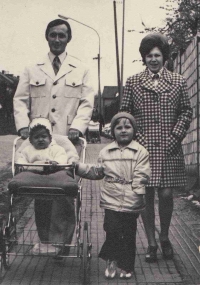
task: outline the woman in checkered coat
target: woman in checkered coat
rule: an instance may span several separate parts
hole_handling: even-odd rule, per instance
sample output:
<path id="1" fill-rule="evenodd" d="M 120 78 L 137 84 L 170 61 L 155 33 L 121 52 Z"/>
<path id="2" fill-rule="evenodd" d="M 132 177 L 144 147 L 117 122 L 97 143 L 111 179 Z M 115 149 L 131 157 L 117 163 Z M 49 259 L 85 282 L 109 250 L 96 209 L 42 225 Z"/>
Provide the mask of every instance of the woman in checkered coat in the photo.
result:
<path id="1" fill-rule="evenodd" d="M 137 137 L 137 141 L 148 149 L 150 156 L 150 163 L 152 171 L 151 179 L 146 189 L 146 209 L 142 216 L 149 244 L 146 256 L 146 262 L 153 262 L 157 260 L 157 243 L 155 237 L 155 223 L 154 196 L 155 188 L 158 188 L 160 225 L 161 225 L 160 240 L 163 256 L 166 259 L 173 259 L 173 249 L 168 237 L 168 233 L 173 210 L 173 188 L 178 187 L 184 187 L 186 181 L 184 159 L 181 142 L 185 136 L 190 124 L 192 117 L 192 111 L 188 95 L 186 81 L 181 75 L 169 72 L 164 65 L 169 56 L 169 45 L 166 38 L 159 33 L 149 34 L 143 38 L 139 49 L 144 63 L 146 67 L 145 71 L 128 78 L 126 83 L 121 107 L 121 111 L 125 111 L 131 113 L 137 121 L 138 128 Z"/>

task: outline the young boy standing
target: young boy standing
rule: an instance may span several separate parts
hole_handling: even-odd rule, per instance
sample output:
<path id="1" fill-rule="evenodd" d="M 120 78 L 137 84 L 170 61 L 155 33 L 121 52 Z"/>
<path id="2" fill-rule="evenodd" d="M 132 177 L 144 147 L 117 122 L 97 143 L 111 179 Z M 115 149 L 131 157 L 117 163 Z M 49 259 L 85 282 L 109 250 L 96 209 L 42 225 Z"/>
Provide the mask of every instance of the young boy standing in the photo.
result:
<path id="1" fill-rule="evenodd" d="M 107 266 L 105 272 L 106 278 L 115 278 L 117 267 L 121 269 L 120 278 L 125 279 L 131 278 L 134 268 L 136 249 L 136 241 L 137 219 L 140 213 L 145 207 L 145 187 L 150 177 L 150 168 L 148 151 L 142 146 L 134 140 L 136 132 L 136 122 L 133 116 L 125 112 L 117 113 L 112 119 L 111 124 L 111 131 L 114 138 L 114 141 L 101 150 L 99 154 L 97 166 L 82 163 L 76 164 L 76 171 L 81 177 L 89 179 L 100 179 L 104 178 L 103 182 L 103 186 L 101 190 L 100 207 L 105 208 L 104 228 L 106 235 L 106 239 L 98 256 L 107 261 Z"/>

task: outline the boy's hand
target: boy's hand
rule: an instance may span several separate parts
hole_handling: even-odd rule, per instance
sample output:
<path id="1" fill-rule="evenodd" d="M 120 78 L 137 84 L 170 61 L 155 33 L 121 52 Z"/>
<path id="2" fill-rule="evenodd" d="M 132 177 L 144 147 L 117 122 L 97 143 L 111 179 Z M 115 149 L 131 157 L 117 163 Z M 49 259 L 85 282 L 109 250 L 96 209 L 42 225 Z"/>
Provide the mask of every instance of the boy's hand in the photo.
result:
<path id="1" fill-rule="evenodd" d="M 95 166 L 95 173 L 96 171 L 98 176 L 103 176 L 104 174 L 104 167 L 100 165 L 99 164 L 96 168 Z"/>

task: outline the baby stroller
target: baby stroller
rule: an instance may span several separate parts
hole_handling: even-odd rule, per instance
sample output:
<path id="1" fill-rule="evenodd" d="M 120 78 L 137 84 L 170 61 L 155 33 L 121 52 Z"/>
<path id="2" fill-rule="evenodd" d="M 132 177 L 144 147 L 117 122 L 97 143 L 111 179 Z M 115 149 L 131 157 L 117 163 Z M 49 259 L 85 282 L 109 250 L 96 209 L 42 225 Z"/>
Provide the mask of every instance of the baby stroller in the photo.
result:
<path id="1" fill-rule="evenodd" d="M 64 168 L 64 170 L 72 172 L 74 177 L 69 179 L 68 174 L 65 182 L 62 183 L 62 187 L 55 186 L 53 182 L 51 186 L 49 183 L 44 184 L 43 182 L 34 180 L 30 181 L 26 179 L 19 184 L 14 185 L 9 182 L 8 189 L 10 193 L 10 207 L 8 220 L 1 225 L 0 230 L 0 270 L 2 276 L 3 274 L 3 270 L 9 268 L 11 259 L 18 256 L 50 256 L 62 258 L 73 258 L 77 257 L 81 258 L 81 278 L 83 284 L 88 284 L 88 277 L 89 261 L 91 257 L 91 245 L 89 241 L 88 228 L 88 223 L 84 221 L 83 231 L 81 231 L 81 207 L 82 195 L 81 178 L 75 176 L 74 165 L 68 164 L 58 166 Z M 48 244 L 52 243 L 48 240 L 47 247 L 47 252 L 40 254 L 40 247 L 38 251 L 38 255 L 33 254 L 32 249 L 36 242 L 40 244 L 35 223 L 34 206 L 34 199 L 41 199 L 48 200 L 69 196 L 74 198 L 75 212 L 75 231 L 72 243 L 68 244 L 61 242 L 54 242 L 52 245 L 58 248 L 70 248 L 69 252 L 67 255 L 61 253 L 58 257 L 57 253 L 48 252 Z M 20 172 L 23 165 L 15 164 L 15 158 L 16 154 L 23 146 L 24 142 L 19 146 L 21 139 L 19 137 L 14 140 L 13 148 L 12 167 L 13 176 Z M 86 142 L 84 138 L 80 138 L 77 147 L 77 151 L 80 155 L 80 159 L 83 163 L 85 159 Z M 66 137 L 58 135 L 53 135 L 53 137 L 58 144 L 65 148 L 67 148 L 69 141 Z M 15 203 L 16 199 L 23 199 L 25 196 L 28 200 L 27 207 L 22 209 L 19 206 L 16 210 Z M 24 226 L 17 227 L 17 223 L 20 222 L 22 215 L 24 216 L 28 215 L 28 223 L 24 224 Z M 35 165 L 36 166 L 48 168 L 48 164 L 42 165 Z M 26 171 L 22 174 L 26 177 Z"/>
<path id="2" fill-rule="evenodd" d="M 100 124 L 97 120 L 97 122 L 95 122 L 91 120 L 88 127 L 88 143 L 101 143 L 100 131 L 99 130 Z"/>

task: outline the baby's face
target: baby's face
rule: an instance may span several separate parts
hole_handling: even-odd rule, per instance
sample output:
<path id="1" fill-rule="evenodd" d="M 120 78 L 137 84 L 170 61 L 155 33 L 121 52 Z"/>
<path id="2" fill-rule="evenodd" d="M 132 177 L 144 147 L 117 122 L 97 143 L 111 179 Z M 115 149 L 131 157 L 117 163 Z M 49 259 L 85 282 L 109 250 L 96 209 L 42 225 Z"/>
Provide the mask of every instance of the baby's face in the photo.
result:
<path id="1" fill-rule="evenodd" d="M 118 124 L 115 126 L 114 130 L 115 138 L 119 145 L 121 146 L 125 146 L 129 144 L 133 138 L 134 134 L 134 130 L 129 120 L 130 119 L 125 118 L 121 118 Z"/>
<path id="2" fill-rule="evenodd" d="M 44 149 L 48 147 L 51 142 L 51 140 L 50 136 L 46 130 L 45 129 L 42 129 L 38 130 L 34 133 L 30 139 L 31 144 L 36 148 L 34 149 Z"/>

